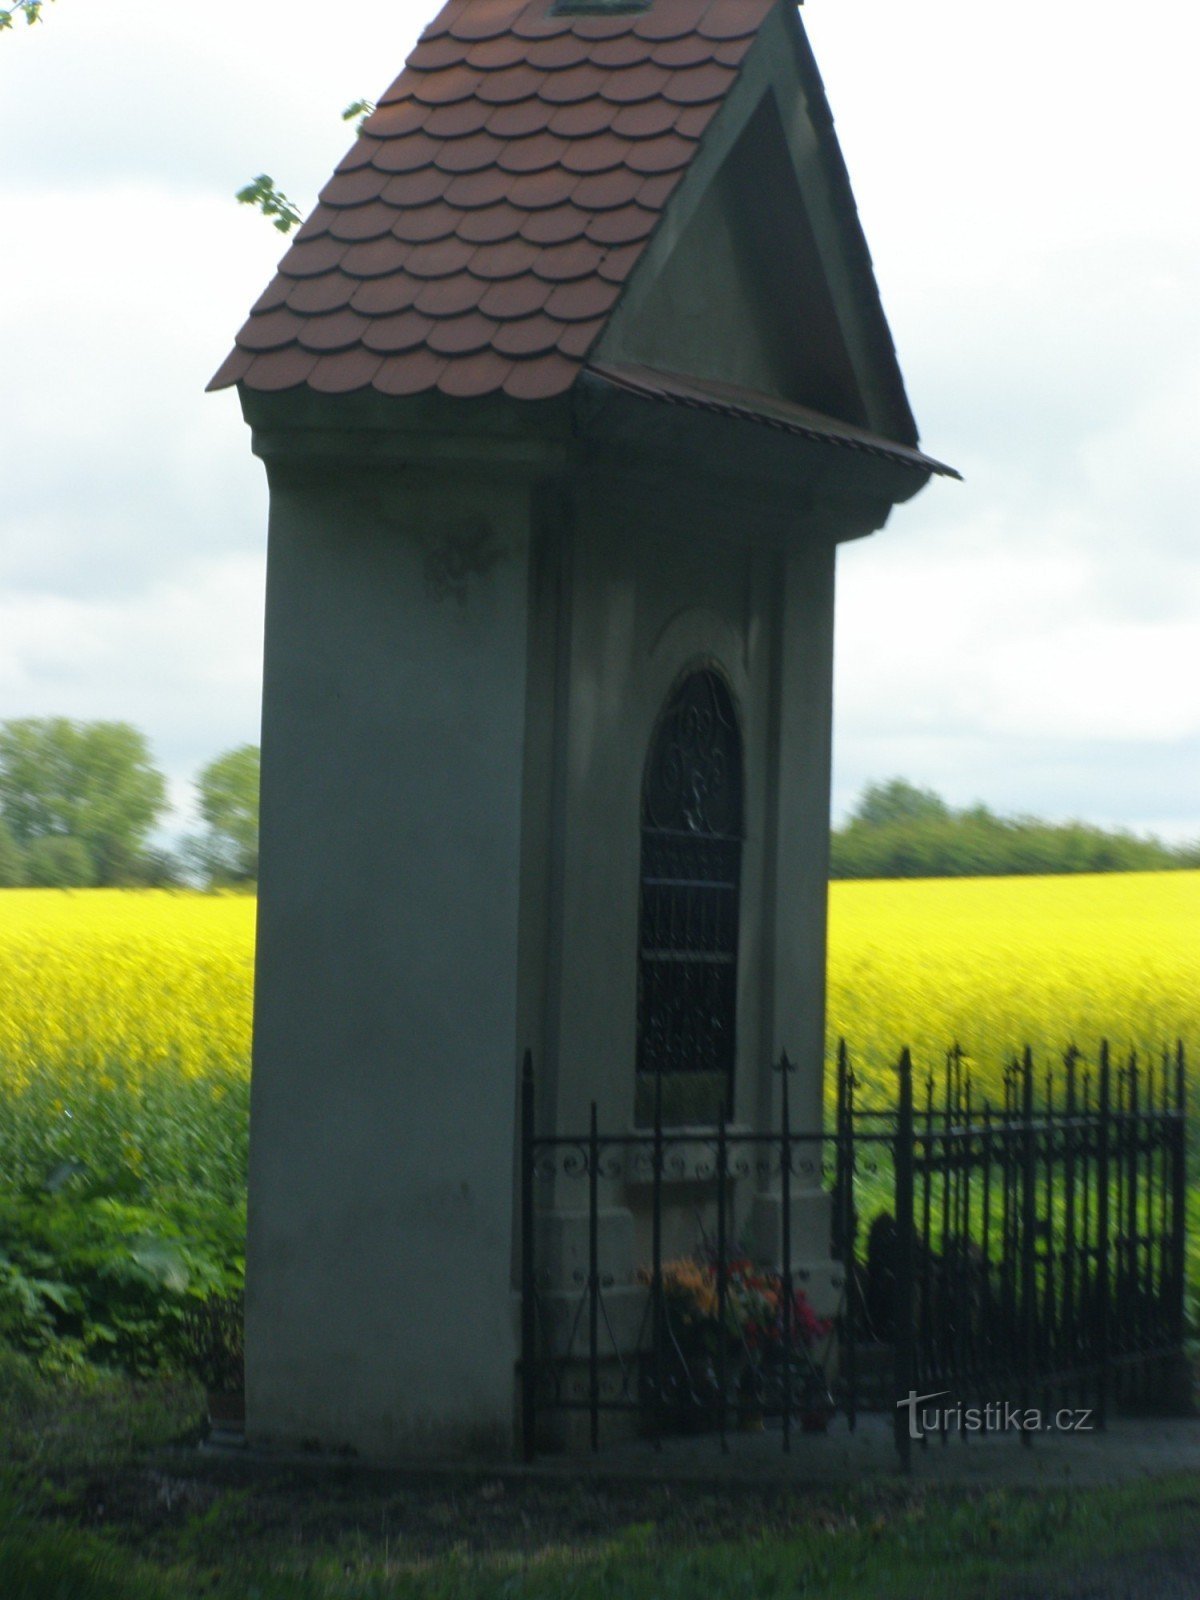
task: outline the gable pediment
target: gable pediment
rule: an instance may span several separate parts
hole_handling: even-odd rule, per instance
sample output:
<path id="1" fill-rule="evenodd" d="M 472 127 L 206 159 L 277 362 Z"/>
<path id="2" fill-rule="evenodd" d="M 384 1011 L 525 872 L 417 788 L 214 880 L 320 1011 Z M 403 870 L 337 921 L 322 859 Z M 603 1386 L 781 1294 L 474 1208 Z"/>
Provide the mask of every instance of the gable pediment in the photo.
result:
<path id="1" fill-rule="evenodd" d="M 596 361 L 627 363 L 734 385 L 914 444 L 917 437 L 819 77 L 799 23 L 784 6 L 769 16 L 744 65 L 742 75 L 627 284 L 592 355 Z"/>

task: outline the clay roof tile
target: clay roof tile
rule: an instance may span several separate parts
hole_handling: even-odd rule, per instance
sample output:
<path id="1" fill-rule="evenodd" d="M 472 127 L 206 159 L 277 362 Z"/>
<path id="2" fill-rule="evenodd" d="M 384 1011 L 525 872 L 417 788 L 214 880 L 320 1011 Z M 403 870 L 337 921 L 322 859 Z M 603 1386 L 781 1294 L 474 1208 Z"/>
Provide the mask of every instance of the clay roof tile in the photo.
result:
<path id="1" fill-rule="evenodd" d="M 386 317 L 406 310 L 412 306 L 423 287 L 422 281 L 401 272 L 388 277 L 370 280 L 359 284 L 352 295 L 349 303 L 354 309 L 372 317 Z"/>
<path id="2" fill-rule="evenodd" d="M 546 314 L 564 322 L 584 321 L 598 318 L 611 309 L 620 290 L 618 286 L 595 275 L 578 281 L 556 285 L 545 304 Z"/>
<path id="3" fill-rule="evenodd" d="M 609 79 L 609 73 L 589 61 L 562 71 L 545 75 L 538 89 L 539 98 L 555 105 L 571 104 L 600 95 Z"/>
<path id="4" fill-rule="evenodd" d="M 529 317 L 507 321 L 499 325 L 494 341 L 495 348 L 503 354 L 519 358 L 524 358 L 553 351 L 558 345 L 563 329 L 563 324 L 540 312 Z"/>
<path id="5" fill-rule="evenodd" d="M 647 11 L 637 16 L 633 24 L 633 31 L 642 39 L 658 42 L 682 37 L 695 31 L 696 23 L 703 7 L 696 4 L 696 0 L 657 0 Z"/>
<path id="6" fill-rule="evenodd" d="M 384 360 L 373 380 L 373 387 L 385 394 L 403 396 L 424 392 L 434 388 L 447 363 L 445 358 L 437 355 L 426 347 L 421 346 L 404 354 L 390 357 Z"/>
<path id="7" fill-rule="evenodd" d="M 430 349 L 442 355 L 460 355 L 471 354 L 490 347 L 498 326 L 497 322 L 477 311 L 472 311 L 462 316 L 440 320 L 433 323 L 426 341 Z"/>
<path id="8" fill-rule="evenodd" d="M 429 110 L 423 124 L 424 131 L 442 143 L 463 139 L 484 130 L 490 114 L 489 107 L 475 97 L 471 99 L 438 106 Z"/>
<path id="9" fill-rule="evenodd" d="M 214 382 L 280 389 L 306 383 L 333 394 L 370 386 L 388 395 L 504 393 L 516 399 L 550 398 L 570 387 L 695 150 L 697 140 L 726 94 L 772 0 L 652 0 L 646 9 L 607 13 L 555 11 L 550 0 L 448 0 L 326 186 Z"/>
<path id="10" fill-rule="evenodd" d="M 461 5 L 450 22 L 449 30 L 456 39 L 473 42 L 490 39 L 509 32 L 512 25 L 514 8 L 510 0 L 469 0 L 469 4 Z"/>
<path id="11" fill-rule="evenodd" d="M 568 203 L 542 212 L 534 212 L 525 217 L 520 228 L 521 236 L 529 241 L 541 244 L 557 244 L 581 237 L 584 233 L 590 219 L 588 214 Z"/>
<path id="12" fill-rule="evenodd" d="M 646 237 L 653 228 L 658 219 L 657 213 L 644 209 L 634 203 L 617 209 L 601 212 L 591 218 L 585 231 L 587 237 L 597 243 L 610 244 L 627 244 Z"/>
<path id="13" fill-rule="evenodd" d="M 369 319 L 346 307 L 329 314 L 301 319 L 298 341 L 303 348 L 317 352 L 332 352 L 351 348 L 361 343 L 362 335 L 369 324 Z"/>
<path id="14" fill-rule="evenodd" d="M 415 244 L 431 242 L 454 235 L 461 213 L 441 199 L 429 205 L 419 206 L 393 213 L 392 233 L 398 239 Z"/>
<path id="15" fill-rule="evenodd" d="M 659 136 L 672 130 L 679 114 L 676 107 L 665 101 L 647 101 L 622 106 L 611 119 L 611 131 L 625 140 L 638 140 Z"/>
<path id="16" fill-rule="evenodd" d="M 496 165 L 508 148 L 508 143 L 480 129 L 466 137 L 445 140 L 435 162 L 436 168 L 445 173 L 456 174 L 478 171 Z"/>
<path id="17" fill-rule="evenodd" d="M 473 244 L 455 237 L 450 237 L 414 245 L 410 250 L 405 265 L 406 272 L 411 276 L 424 279 L 443 279 L 452 277 L 463 270 L 472 257 L 475 248 Z"/>
<path id="18" fill-rule="evenodd" d="M 461 217 L 456 232 L 461 239 L 477 243 L 494 243 L 515 238 L 525 220 L 525 214 L 506 202 L 467 213 Z"/>
<path id="19" fill-rule="evenodd" d="M 713 61 L 695 67 L 682 69 L 667 76 L 662 91 L 664 98 L 676 104 L 687 105 L 719 100 L 725 95 L 734 76 L 733 69 L 724 67 Z"/>
<path id="20" fill-rule="evenodd" d="M 668 70 L 646 61 L 627 69 L 610 73 L 606 82 L 600 91 L 602 98 L 617 106 L 654 100 L 660 97 L 673 76 Z"/>
<path id="21" fill-rule="evenodd" d="M 468 52 L 462 42 L 445 33 L 435 38 L 421 38 L 407 59 L 406 66 L 411 69 L 424 70 L 435 70 L 461 62 Z"/>
<path id="22" fill-rule="evenodd" d="M 349 247 L 327 236 L 308 242 L 294 244 L 280 264 L 279 271 L 288 278 L 296 279 L 325 274 L 340 263 Z"/>
<path id="23" fill-rule="evenodd" d="M 683 169 L 690 161 L 695 149 L 695 142 L 673 133 L 653 139 L 642 140 L 632 144 L 626 157 L 626 163 L 631 170 L 646 176 Z"/>
<path id="24" fill-rule="evenodd" d="M 541 266 L 549 252 L 523 240 L 512 238 L 493 244 L 484 244 L 476 248 L 469 265 L 471 275 L 482 280 L 491 281 L 520 276 L 536 268 L 542 277 Z"/>
<path id="25" fill-rule="evenodd" d="M 523 61 L 518 65 L 485 76 L 477 89 L 477 98 L 484 103 L 493 106 L 506 105 L 533 98 L 539 94 L 545 81 L 544 75 Z"/>
<path id="26" fill-rule="evenodd" d="M 418 208 L 443 197 L 446 180 L 444 174 L 431 165 L 411 172 L 406 172 L 387 177 L 380 196 L 399 213 L 410 207 Z"/>
<path id="27" fill-rule="evenodd" d="M 559 206 L 571 198 L 574 190 L 582 180 L 576 174 L 555 166 L 545 171 L 525 173 L 512 178 L 508 190 L 508 197 L 517 208 L 533 211 Z"/>
<path id="28" fill-rule="evenodd" d="M 622 164 L 628 147 L 627 142 L 608 130 L 589 138 L 572 140 L 566 143 L 560 160 L 563 167 L 570 171 L 583 174 L 607 171 Z"/>
<path id="29" fill-rule="evenodd" d="M 499 321 L 527 317 L 543 308 L 551 292 L 551 285 L 531 276 L 498 281 L 488 285 L 479 301 L 480 310 Z"/>
<path id="30" fill-rule="evenodd" d="M 387 176 L 374 167 L 366 166 L 351 172 L 335 173 L 320 192 L 320 200 L 336 207 L 347 207 L 369 202 L 380 195 L 388 183 Z"/>
<path id="31" fill-rule="evenodd" d="M 255 355 L 243 379 L 254 389 L 272 391 L 293 388 L 305 383 L 316 366 L 318 357 L 293 345 L 283 349 Z"/>
<path id="32" fill-rule="evenodd" d="M 450 396 L 465 397 L 479 396 L 500 391 L 513 368 L 513 363 L 495 351 L 488 349 L 448 362 L 438 381 L 438 391 Z"/>
<path id="33" fill-rule="evenodd" d="M 593 64 L 609 69 L 616 68 L 627 68 L 647 61 L 653 47 L 649 42 L 639 38 L 631 32 L 626 31 L 616 36 L 601 40 L 593 44 L 589 52 L 589 58 Z"/>
<path id="34" fill-rule="evenodd" d="M 306 381 L 309 386 L 321 392 L 334 394 L 352 392 L 369 387 L 382 365 L 381 358 L 360 345 L 331 354 L 323 355 L 313 368 Z"/>
<path id="35" fill-rule="evenodd" d="M 554 353 L 514 364 L 503 386 L 505 394 L 517 399 L 547 399 L 565 392 L 576 379 L 579 363 Z"/>
<path id="36" fill-rule="evenodd" d="M 503 170 L 514 174 L 541 171 L 560 164 L 562 158 L 569 148 L 568 141 L 543 132 L 527 138 L 511 140 L 503 143 L 496 164 Z"/>
<path id="37" fill-rule="evenodd" d="M 486 71 L 495 71 L 522 63 L 527 59 L 527 46 L 512 33 L 505 33 L 472 44 L 467 50 L 466 61 L 470 67 Z"/>
<path id="38" fill-rule="evenodd" d="M 364 345 L 382 354 L 400 353 L 423 344 L 434 324 L 433 320 L 410 308 L 393 316 L 373 317 L 363 338 Z"/>
<path id="39" fill-rule="evenodd" d="M 520 138 L 537 132 L 547 127 L 552 119 L 552 108 L 541 100 L 532 99 L 511 104 L 492 107 L 486 123 L 488 131 L 502 138 Z"/>
<path id="40" fill-rule="evenodd" d="M 334 210 L 328 230 L 333 237 L 350 242 L 377 238 L 391 232 L 396 218 L 395 209 L 380 200 L 368 204 Z"/>
<path id="41" fill-rule="evenodd" d="M 412 303 L 419 312 L 434 318 L 441 318 L 461 315 L 480 304 L 480 285 L 478 280 L 463 272 L 449 277 L 431 278 L 420 285 Z"/>
<path id="42" fill-rule="evenodd" d="M 281 306 L 272 311 L 251 317 L 238 334 L 237 343 L 240 348 L 257 353 L 285 347 L 295 342 L 304 319 L 285 306 Z"/>
<path id="43" fill-rule="evenodd" d="M 600 316 L 594 319 L 580 321 L 568 324 L 562 329 L 558 341 L 558 350 L 564 355 L 581 361 L 587 354 L 603 329 L 607 320 L 606 316 Z"/>
<path id="44" fill-rule="evenodd" d="M 571 194 L 572 203 L 585 210 L 597 212 L 610 210 L 629 204 L 638 196 L 644 182 L 643 176 L 625 167 L 620 167 L 613 170 L 587 175 L 578 180 Z"/>
<path id="45" fill-rule="evenodd" d="M 551 282 L 567 282 L 586 277 L 599 270 L 605 258 L 605 249 L 586 240 L 578 239 L 564 245 L 543 247 L 540 251 L 536 251 L 531 270 L 539 277 Z"/>
<path id="46" fill-rule="evenodd" d="M 278 272 L 251 308 L 251 315 L 271 310 L 284 303 L 289 297 L 294 286 Z"/>
<path id="47" fill-rule="evenodd" d="M 343 271 L 353 278 L 367 278 L 391 276 L 397 272 L 397 266 L 407 268 L 407 259 L 413 248 L 389 235 L 387 238 L 355 243 L 346 247 L 340 263 Z M 397 259 L 402 250 L 405 254 L 403 259 Z"/>
<path id="48" fill-rule="evenodd" d="M 524 44 L 525 58 L 530 65 L 542 71 L 556 71 L 578 64 L 590 58 L 590 47 L 588 42 L 570 33 L 561 33 L 545 38 L 541 38 Z"/>
<path id="49" fill-rule="evenodd" d="M 474 97 L 484 81 L 484 74 L 462 63 L 431 72 L 414 74 L 409 91 L 413 99 L 427 106 L 445 106 L 468 100 Z"/>
<path id="50" fill-rule="evenodd" d="M 336 270 L 321 276 L 303 279 L 290 285 L 287 298 L 289 307 L 297 313 L 309 315 L 326 313 L 348 305 L 357 286 L 357 281 Z"/>
<path id="51" fill-rule="evenodd" d="M 550 132 L 569 139 L 583 138 L 596 135 L 607 130 L 613 119 L 613 108 L 598 96 L 575 103 L 546 107 Z"/>
<path id="52" fill-rule="evenodd" d="M 380 170 L 387 173 L 396 173 L 412 171 L 432 164 L 440 148 L 438 141 L 422 130 L 405 136 L 380 142 L 379 148 L 373 159 L 373 164 Z"/>

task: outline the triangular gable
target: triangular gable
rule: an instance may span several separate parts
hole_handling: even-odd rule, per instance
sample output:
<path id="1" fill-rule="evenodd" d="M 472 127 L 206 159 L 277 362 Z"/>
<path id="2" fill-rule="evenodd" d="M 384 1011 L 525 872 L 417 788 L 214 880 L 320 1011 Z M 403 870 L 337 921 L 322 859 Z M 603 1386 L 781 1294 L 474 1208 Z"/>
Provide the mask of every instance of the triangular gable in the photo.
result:
<path id="1" fill-rule="evenodd" d="M 669 204 L 590 357 L 593 362 L 636 366 L 728 384 L 769 399 L 798 405 L 913 446 L 917 437 L 821 83 L 798 18 L 790 7 L 780 7 L 766 20 L 723 107 Z"/>

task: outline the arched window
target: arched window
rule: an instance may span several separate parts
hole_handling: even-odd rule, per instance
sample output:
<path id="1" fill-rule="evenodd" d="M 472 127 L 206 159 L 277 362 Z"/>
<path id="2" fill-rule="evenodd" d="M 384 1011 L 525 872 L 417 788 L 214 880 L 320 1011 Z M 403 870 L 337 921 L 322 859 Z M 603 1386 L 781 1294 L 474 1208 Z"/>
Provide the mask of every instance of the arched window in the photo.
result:
<path id="1" fill-rule="evenodd" d="M 721 1105 L 731 1115 L 735 1055 L 739 885 L 742 841 L 742 744 L 731 696 L 721 676 L 707 668 L 688 675 L 672 693 L 655 732 L 643 780 L 639 930 L 636 1120 L 643 1125 L 652 1119 L 657 1089 L 660 1085 L 665 1122 L 715 1122 Z"/>

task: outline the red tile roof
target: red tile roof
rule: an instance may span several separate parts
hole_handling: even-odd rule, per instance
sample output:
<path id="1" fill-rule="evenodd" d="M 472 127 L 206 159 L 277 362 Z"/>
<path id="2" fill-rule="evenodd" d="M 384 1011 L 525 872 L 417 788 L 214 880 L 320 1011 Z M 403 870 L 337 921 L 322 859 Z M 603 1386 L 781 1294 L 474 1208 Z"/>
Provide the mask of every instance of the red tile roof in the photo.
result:
<path id="1" fill-rule="evenodd" d="M 330 394 L 365 388 L 403 396 L 433 389 L 460 397 L 502 392 L 516 398 L 547 398 L 569 389 L 775 0 L 657 0 L 645 11 L 555 14 L 551 0 L 451 0 L 430 25 L 327 186 L 210 386 L 274 390 L 304 384 Z"/>

